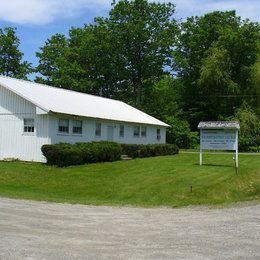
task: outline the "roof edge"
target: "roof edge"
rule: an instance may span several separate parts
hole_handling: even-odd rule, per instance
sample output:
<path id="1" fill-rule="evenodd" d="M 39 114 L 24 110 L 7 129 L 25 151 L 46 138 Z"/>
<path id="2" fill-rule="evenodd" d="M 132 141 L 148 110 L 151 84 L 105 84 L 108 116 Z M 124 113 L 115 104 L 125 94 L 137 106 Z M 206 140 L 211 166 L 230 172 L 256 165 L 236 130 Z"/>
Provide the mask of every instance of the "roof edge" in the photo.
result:
<path id="1" fill-rule="evenodd" d="M 166 125 L 153 124 L 149 123 L 145 123 L 130 121 L 119 120 L 104 118 L 99 117 L 95 117 L 80 115 L 64 113 L 58 112 L 51 110 L 48 111 L 48 112 L 55 115 L 65 115 L 79 117 L 85 118 L 89 118 L 93 119 L 102 120 L 118 122 L 130 123 L 143 125 L 147 125 L 160 127 L 164 127 L 166 128 L 171 126 L 163 122 L 162 123 Z"/>
<path id="2" fill-rule="evenodd" d="M 0 83 L 0 87 L 1 86 L 6 89 L 17 95 L 31 103 L 36 106 L 47 112 L 47 113 L 51 111 L 47 108 L 43 107 L 43 106 L 38 104 L 25 96 L 17 91 L 14 90 L 8 87 L 7 85 Z"/>
<path id="3" fill-rule="evenodd" d="M 198 125 L 198 129 L 240 129 L 240 126 L 238 121 L 200 121 Z"/>

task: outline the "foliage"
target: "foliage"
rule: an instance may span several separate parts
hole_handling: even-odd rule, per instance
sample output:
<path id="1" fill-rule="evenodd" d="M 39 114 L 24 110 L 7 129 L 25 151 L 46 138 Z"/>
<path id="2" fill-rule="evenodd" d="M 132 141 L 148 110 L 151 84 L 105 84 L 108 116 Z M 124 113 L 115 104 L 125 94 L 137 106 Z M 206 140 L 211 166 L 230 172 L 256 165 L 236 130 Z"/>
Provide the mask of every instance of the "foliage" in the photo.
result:
<path id="1" fill-rule="evenodd" d="M 246 20 L 242 21 L 240 17 L 236 16 L 235 11 L 230 11 L 222 12 L 216 11 L 200 17 L 190 17 L 180 25 L 180 31 L 179 40 L 173 54 L 175 61 L 174 69 L 178 72 L 178 76 L 183 79 L 182 97 L 186 116 L 193 129 L 197 128 L 197 123 L 201 120 L 216 120 L 220 117 L 230 116 L 234 114 L 235 109 L 239 108 L 244 101 L 252 102 L 252 98 L 255 93 L 253 85 L 248 84 L 251 78 L 252 67 L 256 61 L 258 49 L 259 25 Z"/>
<path id="2" fill-rule="evenodd" d="M 260 153 L 260 145 L 256 146 L 250 146 L 245 148 L 249 150 L 248 151 L 256 153 Z"/>
<path id="3" fill-rule="evenodd" d="M 52 165 L 56 165 L 60 167 L 64 167 L 72 165 L 78 165 L 86 163 L 103 162 L 109 161 L 109 162 L 113 161 L 120 160 L 121 154 L 121 149 L 120 145 L 115 143 L 109 142 L 94 142 L 90 143 L 80 143 L 74 144 L 62 143 L 50 145 L 42 145 L 42 153 L 46 158 L 48 164 Z"/>
<path id="4" fill-rule="evenodd" d="M 108 21 L 109 26 L 114 38 L 113 41 L 117 44 L 118 58 L 123 60 L 124 69 L 123 71 L 128 77 L 124 80 L 128 81 L 128 85 L 132 90 L 135 96 L 137 108 L 141 106 L 141 97 L 145 94 L 147 89 L 163 74 L 163 67 L 171 64 L 170 54 L 171 48 L 175 38 L 176 30 L 176 22 L 172 17 L 174 13 L 175 9 L 174 5 L 170 3 L 157 3 L 153 2 L 149 3 L 147 0 L 136 0 L 132 1 L 122 0 L 113 6 Z"/>
<path id="5" fill-rule="evenodd" d="M 70 144 L 64 143 L 59 143 L 61 144 L 47 145 L 43 145 L 41 150 L 43 154 L 46 158 L 48 164 L 52 165 L 56 165 L 60 167 L 64 167 L 65 166 L 82 164 L 84 163 L 82 150 Z"/>
<path id="6" fill-rule="evenodd" d="M 145 100 L 144 109 L 147 113 L 153 116 L 162 120 L 166 120 L 166 117 L 170 115 L 177 115 L 181 113 L 180 104 L 180 95 L 179 95 L 182 84 L 180 80 L 173 77 L 169 75 L 165 75 L 156 83 L 155 83 L 151 89 L 150 93 L 145 96 L 144 99 Z"/>
<path id="7" fill-rule="evenodd" d="M 65 49 L 67 46 L 67 40 L 65 36 L 60 34 L 56 34 L 52 36 L 46 41 L 44 46 L 40 48 L 40 52 L 36 52 L 36 56 L 39 60 L 39 64 L 36 69 L 36 70 L 41 72 L 41 74 L 45 77 L 41 77 L 37 76 L 35 80 L 35 81 L 41 83 L 56 86 L 58 86 L 56 80 L 59 76 L 59 64 L 58 62 L 59 58 L 63 57 Z"/>
<path id="8" fill-rule="evenodd" d="M 240 125 L 239 140 L 239 150 L 242 151 L 251 151 L 256 152 L 259 150 L 260 142 L 260 117 L 255 114 L 249 107 L 246 106 L 241 108 L 235 113 L 234 119 L 239 121 Z"/>
<path id="9" fill-rule="evenodd" d="M 196 132 L 191 132 L 188 122 L 186 120 L 182 120 L 177 117 L 168 117 L 166 120 L 167 124 L 171 125 L 170 126 L 167 130 L 167 143 L 175 144 L 176 145 L 180 148 L 194 148 L 197 146 L 198 142 L 198 133 Z"/>
<path id="10" fill-rule="evenodd" d="M 22 61 L 23 54 L 19 49 L 20 41 L 16 34 L 16 29 L 9 27 L 2 29 L 0 27 L 0 74 L 7 76 L 18 78 L 26 78 L 27 74 L 31 72 L 32 68 L 31 69 L 31 64 L 25 61 Z"/>
<path id="11" fill-rule="evenodd" d="M 198 137 L 197 132 L 191 132 L 189 124 L 187 120 L 183 119 L 183 112 L 181 109 L 181 103 L 180 90 L 182 86 L 182 79 L 174 78 L 168 75 L 166 75 L 160 79 L 153 87 L 150 94 L 146 96 L 146 105 L 145 109 L 149 114 L 161 119 L 165 122 L 171 126 L 167 130 L 166 141 L 168 143 L 177 145 L 180 148 L 194 148 L 198 143 Z"/>
<path id="12" fill-rule="evenodd" d="M 162 206 L 177 207 L 191 205 L 221 205 L 235 202 L 260 199 L 260 174 L 259 155 L 239 155 L 239 171 L 237 176 L 234 172 L 233 154 L 204 154 L 205 165 L 199 166 L 197 154 L 182 154 L 167 156 L 138 159 L 108 163 L 100 163 L 62 168 L 55 167 L 40 163 L 8 162 L 0 162 L 0 196 L 24 199 L 83 204 L 104 205 L 158 207 Z M 190 186 L 194 188 L 190 193 Z"/>
<path id="13" fill-rule="evenodd" d="M 171 47 L 175 38 L 176 30 L 176 23 L 173 18 L 174 10 L 174 5 L 170 3 L 151 3 L 146 0 L 135 0 L 131 1 L 121 0 L 113 4 L 108 18 L 95 18 L 95 23 L 86 25 L 82 28 L 72 28 L 66 41 L 63 36 L 54 37 L 48 40 L 45 45 L 37 55 L 40 59 L 40 64 L 37 69 L 45 77 L 55 85 L 93 94 L 102 95 L 108 97 L 118 98 L 131 103 L 135 103 L 139 108 L 141 105 L 141 100 L 146 94 L 150 92 L 151 87 L 164 73 L 164 67 L 171 64 Z M 57 57 L 52 56 L 53 50 L 57 49 L 58 44 Z M 61 37 L 61 44 L 58 42 Z"/>
<path id="14" fill-rule="evenodd" d="M 168 144 L 152 144 L 146 145 L 128 144 L 122 144 L 122 153 L 132 158 L 137 158 L 152 157 L 157 156 L 172 155 L 177 154 L 179 150 L 177 146 L 176 145 Z"/>
<path id="15" fill-rule="evenodd" d="M 111 162 L 113 161 L 120 160 L 122 151 L 121 152 L 121 147 L 118 143 L 103 141 L 99 141 L 101 142 L 83 143 L 76 143 L 75 146 L 81 150 L 83 152 L 84 158 L 83 158 L 85 163 L 107 162 Z"/>

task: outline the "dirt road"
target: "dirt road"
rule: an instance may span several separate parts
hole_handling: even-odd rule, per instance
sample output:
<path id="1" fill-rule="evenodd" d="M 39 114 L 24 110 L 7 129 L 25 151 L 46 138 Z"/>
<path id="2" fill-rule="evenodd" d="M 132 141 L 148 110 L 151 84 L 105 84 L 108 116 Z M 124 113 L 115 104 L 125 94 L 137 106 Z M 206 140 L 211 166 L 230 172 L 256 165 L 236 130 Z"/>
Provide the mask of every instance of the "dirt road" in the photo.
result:
<path id="1" fill-rule="evenodd" d="M 260 259 L 260 205 L 246 205 L 224 209 L 190 208 L 173 209 L 165 208 L 146 209 L 125 207 L 121 208 L 101 206 L 102 207 L 37 202 L 0 198 L 0 259 L 140 259 Z"/>

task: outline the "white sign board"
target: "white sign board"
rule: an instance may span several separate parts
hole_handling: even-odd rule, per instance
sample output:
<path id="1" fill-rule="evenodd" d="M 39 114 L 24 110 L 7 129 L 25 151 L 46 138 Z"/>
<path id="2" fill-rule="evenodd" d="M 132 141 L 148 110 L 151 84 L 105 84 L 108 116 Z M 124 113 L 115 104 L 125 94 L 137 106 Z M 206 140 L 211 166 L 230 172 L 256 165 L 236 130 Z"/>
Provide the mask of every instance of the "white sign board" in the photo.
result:
<path id="1" fill-rule="evenodd" d="M 214 130 L 202 129 L 201 134 L 201 149 L 214 150 L 236 150 L 236 143 L 237 141 L 236 130 L 231 129 L 231 130 L 220 129 Z"/>
<path id="2" fill-rule="evenodd" d="M 235 151 L 235 157 L 234 155 L 236 172 L 237 174 L 238 162 L 238 133 L 239 125 L 235 128 L 228 128 L 224 126 L 222 128 L 216 129 L 212 128 L 212 129 L 206 127 L 206 125 L 203 129 L 203 122 L 199 123 L 200 129 L 200 165 L 202 165 L 202 158 L 203 150 L 231 150 Z M 220 124 L 217 122 L 212 122 L 218 126 Z M 206 122 L 209 124 L 210 126 L 210 122 Z"/>

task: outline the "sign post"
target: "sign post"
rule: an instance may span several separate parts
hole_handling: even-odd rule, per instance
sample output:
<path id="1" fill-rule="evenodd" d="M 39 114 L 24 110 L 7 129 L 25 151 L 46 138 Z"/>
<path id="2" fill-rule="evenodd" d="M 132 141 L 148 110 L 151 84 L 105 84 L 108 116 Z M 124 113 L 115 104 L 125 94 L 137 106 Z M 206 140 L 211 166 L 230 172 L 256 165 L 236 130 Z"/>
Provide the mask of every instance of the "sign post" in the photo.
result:
<path id="1" fill-rule="evenodd" d="M 236 176 L 238 173 L 238 128 L 236 131 L 236 147 L 235 160 L 235 164 Z"/>
<path id="2" fill-rule="evenodd" d="M 202 165 L 202 138 L 200 138 L 200 160 L 200 165 Z M 202 129 L 200 129 L 200 137 L 202 136 Z"/>
<path id="3" fill-rule="evenodd" d="M 222 122 L 216 121 L 218 122 L 200 122 L 198 126 L 200 130 L 200 166 L 203 162 L 203 149 L 210 150 L 230 150 L 235 151 L 235 157 L 234 155 L 236 174 L 238 167 L 238 136 L 239 122 Z"/>

